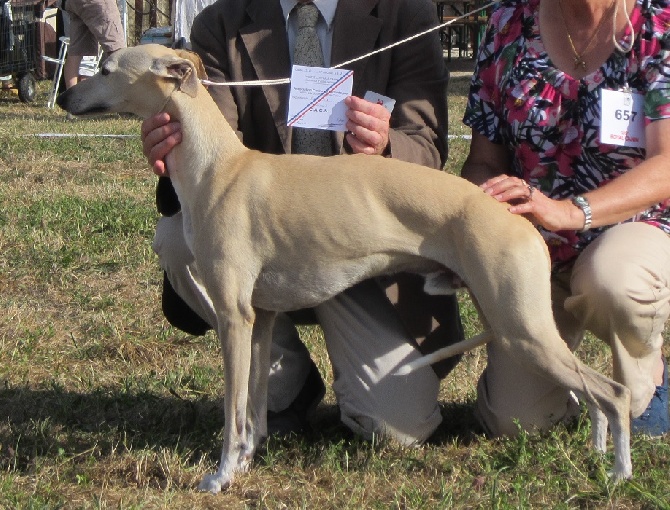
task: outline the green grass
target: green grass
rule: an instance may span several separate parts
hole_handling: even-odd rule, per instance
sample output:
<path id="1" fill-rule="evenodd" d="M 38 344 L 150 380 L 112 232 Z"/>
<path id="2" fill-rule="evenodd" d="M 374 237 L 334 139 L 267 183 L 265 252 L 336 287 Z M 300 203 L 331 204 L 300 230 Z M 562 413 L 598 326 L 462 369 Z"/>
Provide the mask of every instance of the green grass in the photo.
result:
<path id="1" fill-rule="evenodd" d="M 38 102 L 24 105 L 11 92 L 0 92 L 0 484 L 0 508 L 6 509 L 303 508 L 431 509 L 436 508 L 670 508 L 670 439 L 633 439 L 634 480 L 612 486 L 605 473 L 613 463 L 611 451 L 603 459 L 589 448 L 590 425 L 584 413 L 578 422 L 541 434 L 521 434 L 518 438 L 489 440 L 479 433 L 473 413 L 476 381 L 487 360 L 483 348 L 468 353 L 452 375 L 442 382 L 440 401 L 445 419 L 432 440 L 419 448 L 402 448 L 388 442 L 366 442 L 352 436 L 339 422 L 333 394 L 330 388 L 316 418 L 316 431 L 305 437 L 269 441 L 260 451 L 249 474 L 239 478 L 228 492 L 215 496 L 194 491 L 200 477 L 217 465 L 221 447 L 223 377 L 217 338 L 211 333 L 197 339 L 168 327 L 160 312 L 161 273 L 150 245 L 157 216 L 154 204 L 155 179 L 142 155 L 139 137 L 42 137 L 44 133 L 139 134 L 139 121 L 119 116 L 67 123 L 62 111 L 45 109 L 48 83 L 40 83 Z M 461 123 L 468 77 L 456 76 L 451 81 L 449 133 L 459 135 L 468 133 Z M 333 380 L 319 328 L 302 328 L 302 333 L 328 383 Z M 588 338 L 579 355 L 597 369 L 610 370 L 609 351 L 598 342 Z M 457 173 L 468 151 L 468 140 L 453 139 L 447 169 Z M 462 315 L 468 334 L 479 332 L 478 317 L 467 296 L 461 293 Z"/>

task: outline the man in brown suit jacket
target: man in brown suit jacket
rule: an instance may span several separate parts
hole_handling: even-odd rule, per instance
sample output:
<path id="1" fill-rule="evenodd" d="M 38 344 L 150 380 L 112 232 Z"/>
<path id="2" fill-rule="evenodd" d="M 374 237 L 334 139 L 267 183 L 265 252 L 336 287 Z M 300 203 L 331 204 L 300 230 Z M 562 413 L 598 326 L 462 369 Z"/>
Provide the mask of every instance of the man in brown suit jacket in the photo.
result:
<path id="1" fill-rule="evenodd" d="M 401 284 L 367 280 L 305 314 L 280 314 L 274 331 L 269 401 L 269 430 L 283 432 L 303 429 L 309 414 L 323 397 L 324 386 L 306 347 L 300 340 L 293 322 L 313 316 L 322 326 L 335 378 L 333 385 L 344 424 L 367 438 L 374 434 L 387 435 L 406 444 L 424 441 L 442 420 L 437 402 L 439 380 L 434 369 L 416 371 L 408 380 L 387 376 L 398 363 L 421 355 L 416 344 L 442 346 L 463 338 L 457 304 L 453 297 L 429 297 L 422 293 L 420 282 L 408 275 L 400 275 Z M 333 152 L 379 154 L 442 169 L 447 157 L 446 71 L 439 39 L 436 31 L 343 67 L 354 71 L 352 98 L 347 98 L 348 132 L 334 134 Z M 211 82 L 285 78 L 290 76 L 295 35 L 294 6 L 308 0 L 220 0 L 197 15 L 191 33 L 192 47 L 202 58 Z M 195 280 L 191 256 L 182 240 L 181 221 L 163 158 L 180 139 L 179 124 L 170 122 L 166 113 L 144 121 L 142 130 L 145 152 L 159 178 L 157 203 L 164 216 L 159 222 L 154 247 L 166 272 L 162 309 L 174 326 L 195 334 L 204 333 L 216 320 Z M 326 67 L 336 65 L 436 26 L 436 9 L 430 0 L 313 0 L 319 11 L 318 32 Z M 289 85 L 268 85 L 248 87 L 210 86 L 209 91 L 246 146 L 268 153 L 291 153 L 292 130 L 287 124 Z M 368 89 L 396 100 L 391 116 L 381 105 L 361 99 Z M 445 375 L 456 362 L 441 366 L 440 375 Z"/>

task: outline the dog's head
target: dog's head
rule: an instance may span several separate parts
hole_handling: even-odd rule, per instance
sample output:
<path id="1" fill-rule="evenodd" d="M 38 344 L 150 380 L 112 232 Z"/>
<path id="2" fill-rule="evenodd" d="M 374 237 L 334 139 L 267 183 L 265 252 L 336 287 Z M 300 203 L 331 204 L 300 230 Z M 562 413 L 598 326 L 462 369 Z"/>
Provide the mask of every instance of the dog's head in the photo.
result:
<path id="1" fill-rule="evenodd" d="M 179 92 L 195 97 L 199 89 L 199 80 L 206 77 L 202 63 L 196 54 L 182 50 L 173 50 L 157 44 L 147 44 L 116 51 L 102 63 L 100 70 L 96 75 L 83 81 L 59 95 L 56 102 L 61 108 L 75 115 L 110 113 L 132 113 L 144 118 L 159 112 L 165 105 L 171 94 Z"/>

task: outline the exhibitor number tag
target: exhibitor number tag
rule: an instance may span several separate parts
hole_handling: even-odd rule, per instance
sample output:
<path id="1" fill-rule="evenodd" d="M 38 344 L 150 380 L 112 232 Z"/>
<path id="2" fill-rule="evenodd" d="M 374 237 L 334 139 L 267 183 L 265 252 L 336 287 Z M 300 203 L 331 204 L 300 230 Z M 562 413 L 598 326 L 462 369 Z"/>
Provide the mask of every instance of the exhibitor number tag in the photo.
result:
<path id="1" fill-rule="evenodd" d="M 600 142 L 604 144 L 617 145 L 631 147 L 645 147 L 644 121 L 644 98 L 643 94 L 626 90 L 618 91 L 603 89 L 601 93 L 601 111 Z"/>

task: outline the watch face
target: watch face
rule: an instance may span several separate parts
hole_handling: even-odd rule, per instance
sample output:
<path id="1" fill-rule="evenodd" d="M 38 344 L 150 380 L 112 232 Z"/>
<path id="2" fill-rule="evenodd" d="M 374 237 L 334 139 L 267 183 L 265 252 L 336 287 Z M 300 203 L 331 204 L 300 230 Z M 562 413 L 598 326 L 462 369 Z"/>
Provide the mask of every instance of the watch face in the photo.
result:
<path id="1" fill-rule="evenodd" d="M 581 196 L 578 196 L 573 198 L 573 202 L 581 207 L 588 205 L 588 203 L 585 198 Z"/>

